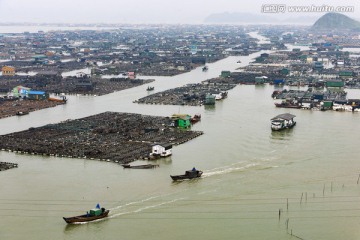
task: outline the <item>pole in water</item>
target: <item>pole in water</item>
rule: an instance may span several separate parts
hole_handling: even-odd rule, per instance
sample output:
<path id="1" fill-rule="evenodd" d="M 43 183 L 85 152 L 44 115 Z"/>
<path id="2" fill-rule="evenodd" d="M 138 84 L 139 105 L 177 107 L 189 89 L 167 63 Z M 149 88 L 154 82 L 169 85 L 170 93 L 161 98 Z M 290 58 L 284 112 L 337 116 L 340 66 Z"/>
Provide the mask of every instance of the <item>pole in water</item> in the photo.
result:
<path id="1" fill-rule="evenodd" d="M 359 174 L 357 182 L 357 184 L 359 184 L 360 174 Z"/>
<path id="2" fill-rule="evenodd" d="M 324 183 L 323 190 L 323 197 L 324 195 L 325 189 L 325 185 Z"/>
<path id="3" fill-rule="evenodd" d="M 286 221 L 286 230 L 288 231 L 289 217 Z"/>
<path id="4" fill-rule="evenodd" d="M 333 182 L 331 182 L 331 191 L 332 193 L 333 186 Z"/>
<path id="5" fill-rule="evenodd" d="M 302 203 L 303 193 L 302 193 L 300 201 L 300 205 Z"/>
<path id="6" fill-rule="evenodd" d="M 289 207 L 288 199 L 287 197 L 287 212 Z"/>
<path id="7" fill-rule="evenodd" d="M 280 222 L 281 214 L 281 209 L 279 209 L 279 220 Z"/>

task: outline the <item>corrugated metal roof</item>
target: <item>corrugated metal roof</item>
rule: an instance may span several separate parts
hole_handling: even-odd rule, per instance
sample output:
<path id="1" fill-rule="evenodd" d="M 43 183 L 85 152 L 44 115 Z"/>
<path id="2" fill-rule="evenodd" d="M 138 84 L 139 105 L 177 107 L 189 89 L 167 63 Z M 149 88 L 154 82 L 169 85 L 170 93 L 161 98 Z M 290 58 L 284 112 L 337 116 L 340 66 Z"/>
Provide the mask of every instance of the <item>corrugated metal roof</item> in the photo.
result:
<path id="1" fill-rule="evenodd" d="M 290 120 L 292 119 L 297 116 L 294 115 L 289 113 L 286 113 L 278 115 L 277 116 L 271 119 L 272 120 L 278 119 L 281 118 L 279 119 Z"/>
<path id="2" fill-rule="evenodd" d="M 30 90 L 29 92 L 30 96 L 31 94 L 38 95 L 42 95 L 46 93 L 43 91 L 36 91 Z"/>

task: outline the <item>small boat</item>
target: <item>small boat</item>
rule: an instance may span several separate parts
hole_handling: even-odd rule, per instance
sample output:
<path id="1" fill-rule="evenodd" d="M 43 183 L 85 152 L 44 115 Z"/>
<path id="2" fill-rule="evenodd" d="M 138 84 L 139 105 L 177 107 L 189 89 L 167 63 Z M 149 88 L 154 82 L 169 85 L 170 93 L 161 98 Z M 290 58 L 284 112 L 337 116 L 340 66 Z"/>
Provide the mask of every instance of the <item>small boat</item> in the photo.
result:
<path id="1" fill-rule="evenodd" d="M 48 100 L 51 101 L 65 103 L 67 102 L 67 100 L 66 96 L 61 96 L 61 98 L 57 98 L 49 97 Z"/>
<path id="2" fill-rule="evenodd" d="M 152 164 L 138 165 L 132 165 L 132 166 L 129 164 L 123 164 L 122 166 L 125 168 L 141 169 L 149 169 L 159 167 L 159 165 Z"/>
<path id="3" fill-rule="evenodd" d="M 241 63 L 240 59 L 238 62 L 237 60 L 237 63 Z"/>
<path id="4" fill-rule="evenodd" d="M 296 116 L 289 113 L 284 113 L 286 114 L 281 114 L 271 119 L 271 129 L 275 131 L 281 130 L 284 129 L 291 128 L 296 125 L 296 121 L 294 121 L 294 117 L 296 117 Z"/>
<path id="5" fill-rule="evenodd" d="M 155 90 L 154 89 L 154 87 L 152 87 L 148 86 L 146 90 L 149 91 Z"/>
<path id="6" fill-rule="evenodd" d="M 176 176 L 170 175 L 170 176 L 174 181 L 187 179 L 200 178 L 203 173 L 202 171 L 197 170 L 194 168 L 191 170 L 186 171 L 184 175 L 174 175 Z"/>
<path id="7" fill-rule="evenodd" d="M 77 223 L 88 222 L 104 218 L 108 216 L 110 210 L 106 210 L 105 208 L 100 208 L 99 203 L 95 209 L 91 209 L 90 211 L 83 215 L 71 217 L 65 218 L 67 217 L 63 217 L 66 223 L 71 224 Z"/>
<path id="8" fill-rule="evenodd" d="M 29 114 L 29 112 L 18 111 L 19 112 L 16 112 L 17 117 L 18 116 L 21 116 Z"/>
<path id="9" fill-rule="evenodd" d="M 294 108 L 299 109 L 301 108 L 301 104 L 299 103 L 298 103 L 291 101 L 284 101 L 280 103 L 275 103 L 275 106 L 281 108 Z"/>
<path id="10" fill-rule="evenodd" d="M 193 124 L 194 124 L 201 120 L 201 115 L 199 114 L 195 114 L 192 118 L 191 116 L 190 122 Z"/>
<path id="11" fill-rule="evenodd" d="M 202 69 L 202 71 L 207 71 L 208 69 L 207 65 L 206 67 L 205 65 Z"/>

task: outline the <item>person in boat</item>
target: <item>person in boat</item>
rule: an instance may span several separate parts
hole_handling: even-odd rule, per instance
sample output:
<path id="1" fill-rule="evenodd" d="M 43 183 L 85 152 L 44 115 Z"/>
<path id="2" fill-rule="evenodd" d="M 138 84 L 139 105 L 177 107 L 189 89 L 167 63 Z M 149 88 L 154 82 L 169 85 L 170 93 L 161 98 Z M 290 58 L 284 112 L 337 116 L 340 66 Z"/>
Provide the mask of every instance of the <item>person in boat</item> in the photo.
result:
<path id="1" fill-rule="evenodd" d="M 106 212 L 105 211 L 105 208 L 101 208 L 102 213 Z"/>
<path id="2" fill-rule="evenodd" d="M 193 172 L 197 171 L 195 167 L 194 166 L 192 170 Z"/>

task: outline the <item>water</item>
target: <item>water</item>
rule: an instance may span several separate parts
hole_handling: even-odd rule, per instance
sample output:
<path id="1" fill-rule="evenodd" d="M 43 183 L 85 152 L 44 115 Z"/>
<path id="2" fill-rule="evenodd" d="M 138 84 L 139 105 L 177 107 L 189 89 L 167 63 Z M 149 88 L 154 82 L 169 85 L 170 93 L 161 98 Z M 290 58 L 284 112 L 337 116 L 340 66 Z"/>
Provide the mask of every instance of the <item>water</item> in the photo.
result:
<path id="1" fill-rule="evenodd" d="M 0 172 L 0 203 L 1 207 L 0 222 L 2 229 L 0 239 L 144 239 L 180 239 L 189 238 L 210 239 L 291 239 L 290 232 L 304 239 L 360 239 L 358 228 L 360 222 L 358 204 L 360 197 L 358 181 L 360 165 L 357 152 L 360 113 L 326 112 L 275 108 L 270 96 L 274 88 L 268 85 L 262 86 L 240 85 L 230 91 L 227 99 L 216 103 L 215 108 L 201 107 L 139 105 L 131 102 L 148 94 L 146 85 L 99 97 L 85 96 L 70 96 L 66 105 L 34 112 L 22 117 L 13 117 L 0 120 L 0 135 L 70 119 L 80 118 L 106 111 L 129 112 L 165 116 L 177 113 L 202 114 L 202 121 L 193 126 L 193 130 L 204 130 L 204 135 L 182 145 L 174 147 L 172 157 L 156 161 L 160 168 L 145 170 L 125 169 L 113 163 L 78 159 L 32 156 L 0 151 L 0 161 L 17 162 L 20 168 Z M 258 54 L 247 57 L 230 57 L 216 63 L 208 64 L 209 69 L 206 73 L 199 68 L 187 73 L 173 77 L 156 77 L 156 81 L 149 84 L 159 91 L 218 76 L 222 70 L 232 70 L 247 63 Z M 92 223 L 67 226 L 61 217 L 82 214 L 98 203 L 111 210 L 109 218 Z M 282 132 L 271 132 L 269 119 L 285 111 L 296 115 L 297 124 L 293 129 Z M 180 174 L 194 166 L 204 171 L 202 179 L 173 183 L 168 175 Z M 359 96 L 359 90 L 351 90 L 351 96 Z M 279 221 L 279 208 L 283 212 Z M 289 219 L 287 231 L 285 223 Z M 240 59 L 242 64 L 235 63 Z"/>

